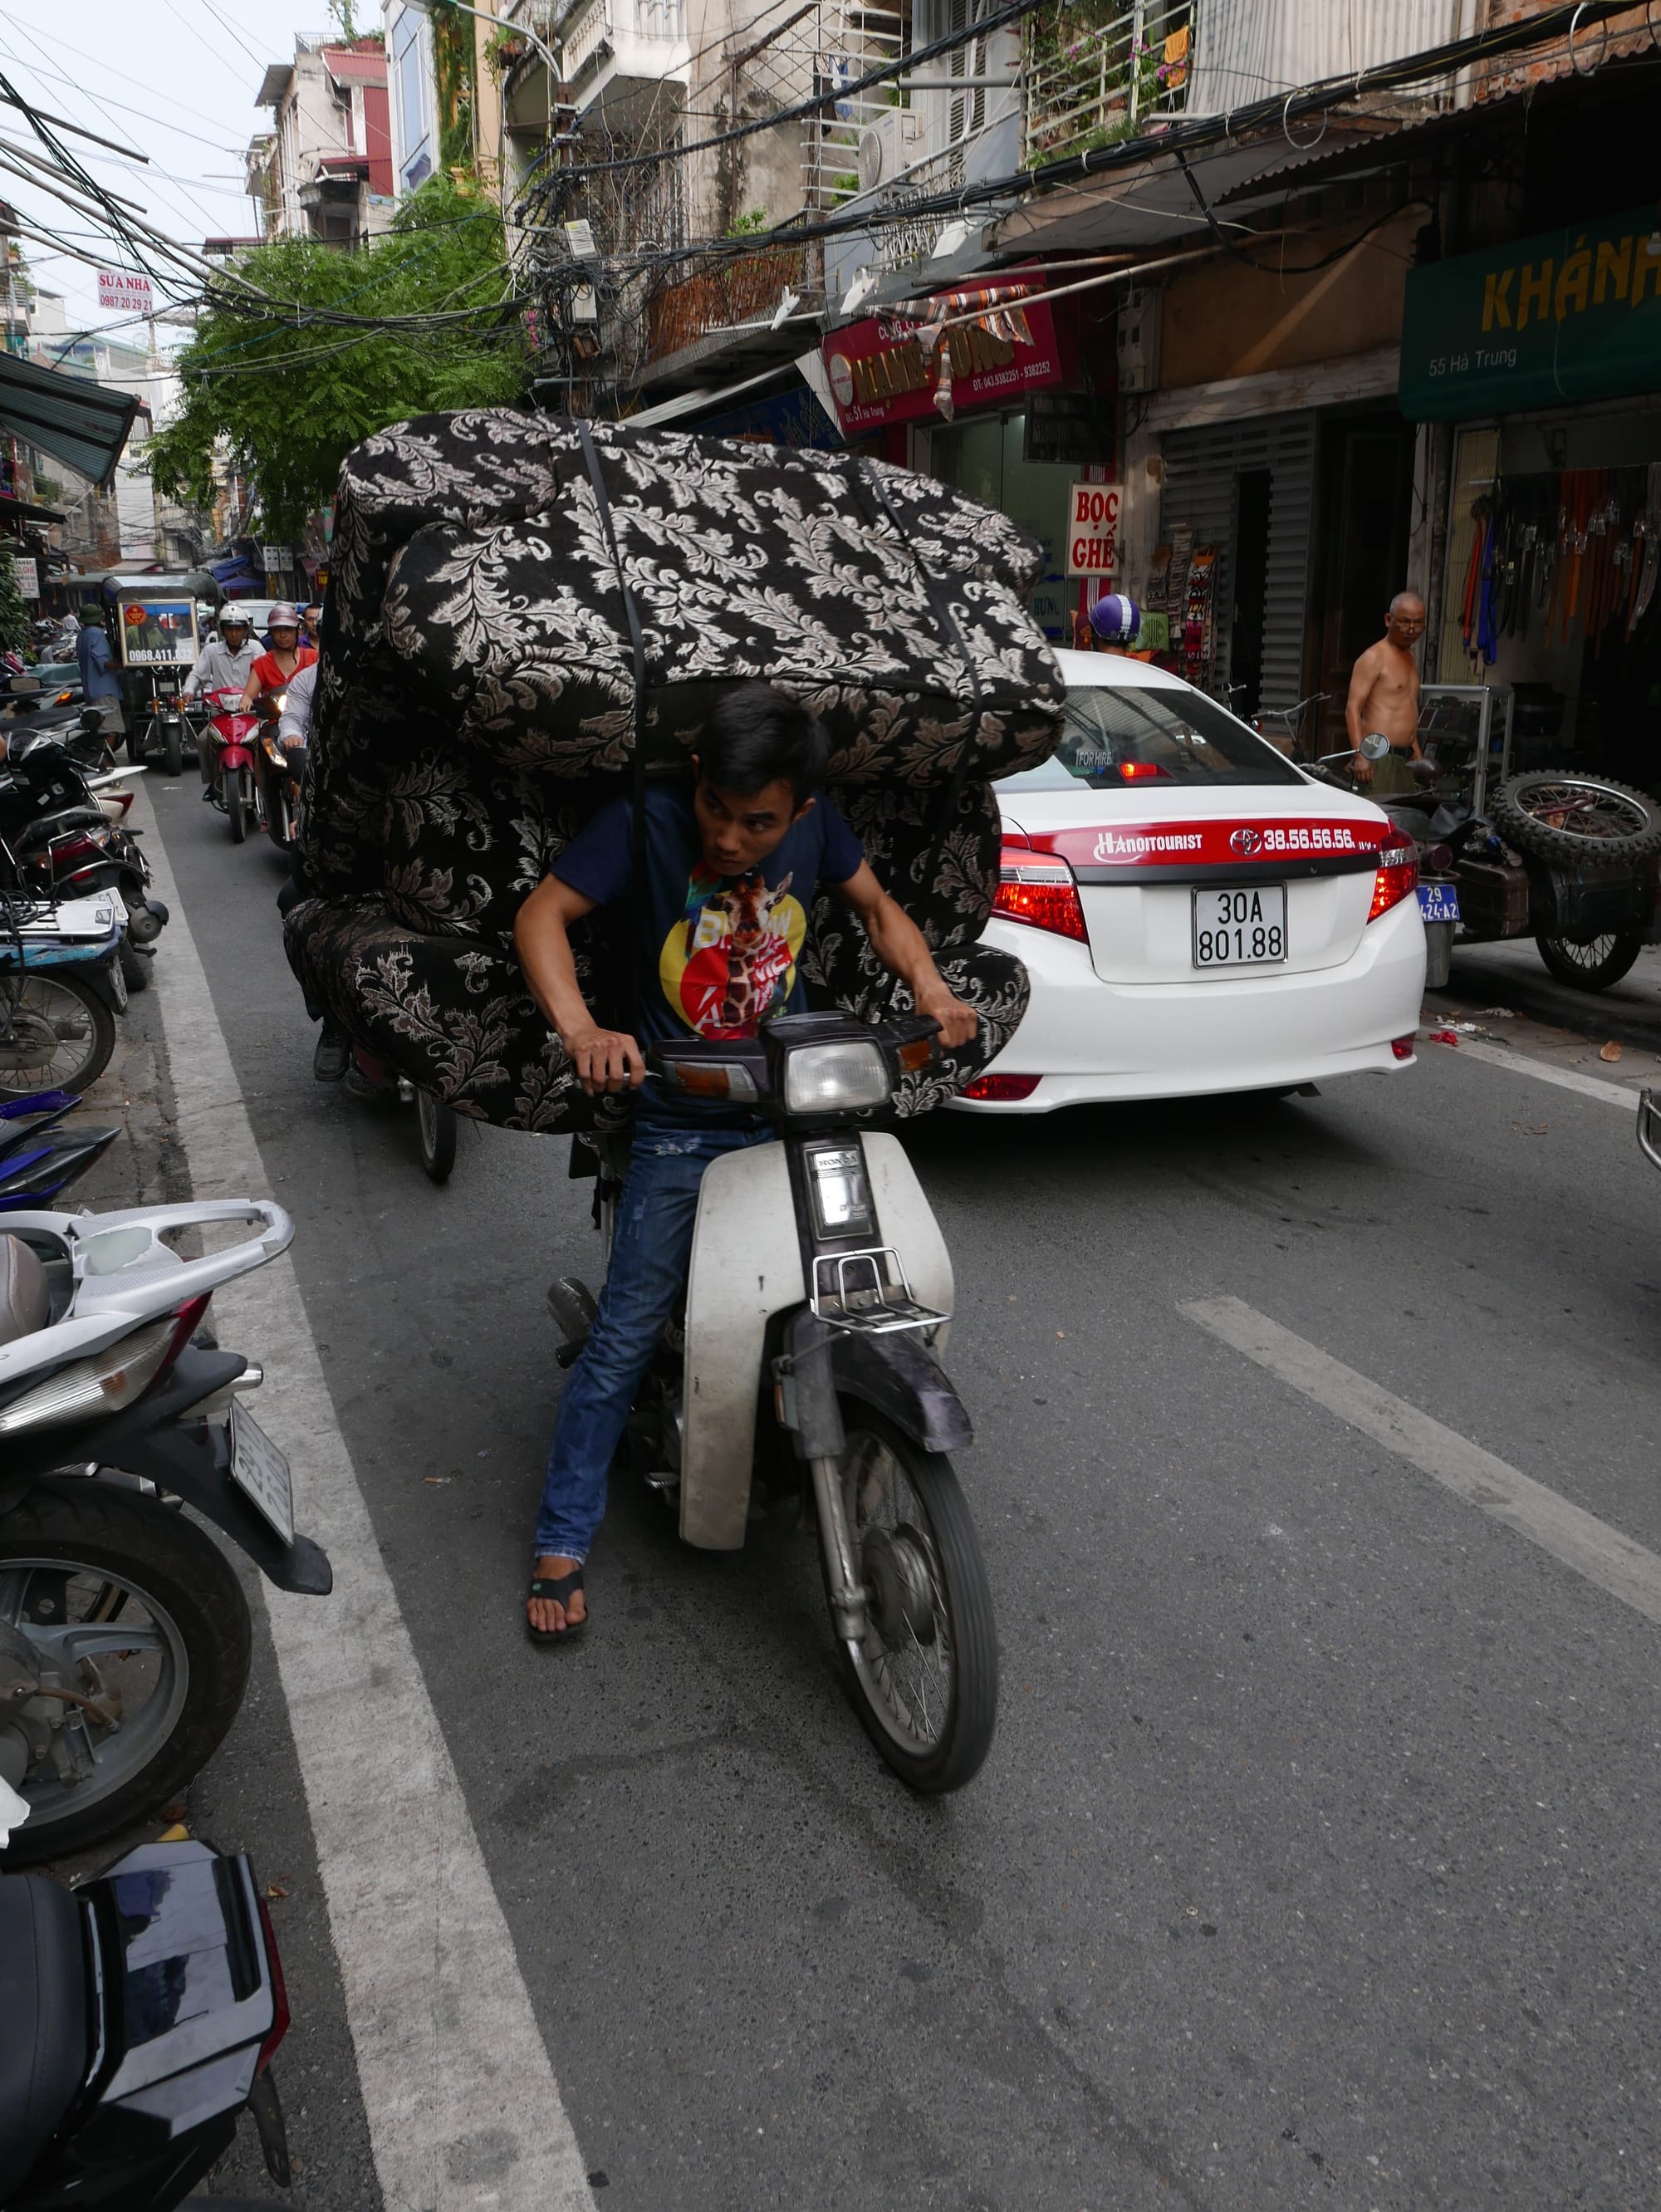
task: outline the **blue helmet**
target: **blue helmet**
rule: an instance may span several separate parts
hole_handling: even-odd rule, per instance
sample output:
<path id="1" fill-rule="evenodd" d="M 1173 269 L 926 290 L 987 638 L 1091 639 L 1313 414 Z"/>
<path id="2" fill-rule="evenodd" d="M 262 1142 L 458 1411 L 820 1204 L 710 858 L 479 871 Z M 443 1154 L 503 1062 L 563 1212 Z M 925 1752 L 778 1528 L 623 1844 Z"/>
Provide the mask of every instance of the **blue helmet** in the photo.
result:
<path id="1" fill-rule="evenodd" d="M 1116 592 L 1104 595 L 1090 609 L 1089 620 L 1096 634 L 1105 643 L 1127 645 L 1134 640 L 1141 627 L 1141 611 L 1127 595 Z"/>

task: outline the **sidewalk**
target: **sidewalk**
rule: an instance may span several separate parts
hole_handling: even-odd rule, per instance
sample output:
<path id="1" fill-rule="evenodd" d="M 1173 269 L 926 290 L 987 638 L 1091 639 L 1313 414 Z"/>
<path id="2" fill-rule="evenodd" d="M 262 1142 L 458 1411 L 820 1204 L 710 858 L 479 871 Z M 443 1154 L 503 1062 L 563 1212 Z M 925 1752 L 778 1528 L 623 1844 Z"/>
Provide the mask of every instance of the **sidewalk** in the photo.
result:
<path id="1" fill-rule="evenodd" d="M 1458 944 L 1453 948 L 1449 983 L 1443 991 L 1426 993 L 1427 1006 L 1463 1011 L 1502 1006 L 1602 1041 L 1615 1040 L 1661 1053 L 1661 946 L 1645 946 L 1631 972 L 1618 983 L 1603 992 L 1582 992 L 1561 983 L 1546 971 L 1531 939 L 1488 944 Z"/>

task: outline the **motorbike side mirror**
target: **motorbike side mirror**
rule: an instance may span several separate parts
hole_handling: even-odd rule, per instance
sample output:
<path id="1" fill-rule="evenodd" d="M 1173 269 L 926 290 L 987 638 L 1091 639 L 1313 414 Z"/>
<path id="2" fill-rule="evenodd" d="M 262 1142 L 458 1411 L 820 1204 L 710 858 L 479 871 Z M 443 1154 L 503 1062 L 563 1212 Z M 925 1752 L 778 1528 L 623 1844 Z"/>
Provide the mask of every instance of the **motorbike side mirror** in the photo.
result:
<path id="1" fill-rule="evenodd" d="M 1389 739 L 1380 733 L 1373 732 L 1364 736 L 1356 750 L 1361 757 L 1371 762 L 1378 762 L 1387 757 L 1391 750 Z"/>
<path id="2" fill-rule="evenodd" d="M 102 726 L 102 711 L 94 706 L 83 708 L 78 718 L 79 727 L 85 732 L 92 734 L 100 732 Z"/>

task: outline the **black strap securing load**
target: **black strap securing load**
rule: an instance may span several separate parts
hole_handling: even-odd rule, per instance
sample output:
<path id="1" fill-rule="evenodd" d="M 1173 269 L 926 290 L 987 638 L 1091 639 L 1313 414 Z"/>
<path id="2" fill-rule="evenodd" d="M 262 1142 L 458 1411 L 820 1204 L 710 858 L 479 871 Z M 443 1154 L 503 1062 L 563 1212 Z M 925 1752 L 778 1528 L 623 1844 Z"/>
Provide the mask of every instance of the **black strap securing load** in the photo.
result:
<path id="1" fill-rule="evenodd" d="M 581 449 L 609 552 L 615 565 L 630 638 L 633 667 L 634 730 L 631 766 L 633 811 L 632 830 L 633 896 L 630 923 L 631 947 L 638 981 L 644 978 L 651 963 L 645 933 L 648 890 L 646 857 L 646 659 L 642 630 L 636 603 L 627 576 L 615 529 L 613 510 L 587 422 L 580 419 L 577 425 Z"/>
<path id="2" fill-rule="evenodd" d="M 967 671 L 972 690 L 976 726 L 964 744 L 946 790 L 918 891 L 926 896 L 943 860 L 947 840 L 973 771 L 981 755 L 979 724 L 985 696 L 974 659 L 965 641 L 941 580 L 925 566 L 906 538 L 879 472 L 870 462 L 860 463 L 861 478 L 871 489 L 900 546 L 908 551 L 943 636 L 948 640 Z M 888 983 L 883 1019 L 891 1018 L 900 980 L 896 975 Z"/>

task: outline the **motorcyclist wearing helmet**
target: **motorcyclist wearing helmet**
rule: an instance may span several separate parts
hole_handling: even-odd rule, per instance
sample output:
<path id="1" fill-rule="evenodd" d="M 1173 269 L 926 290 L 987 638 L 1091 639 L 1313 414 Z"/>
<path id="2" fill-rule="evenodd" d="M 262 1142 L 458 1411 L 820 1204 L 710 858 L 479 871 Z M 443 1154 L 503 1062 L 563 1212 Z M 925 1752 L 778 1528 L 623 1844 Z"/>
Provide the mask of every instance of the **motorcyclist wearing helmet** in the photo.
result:
<path id="1" fill-rule="evenodd" d="M 271 649 L 254 660 L 246 681 L 240 704 L 242 712 L 252 711 L 261 698 L 284 691 L 293 675 L 318 659 L 315 651 L 302 642 L 300 615 L 293 605 L 279 604 L 272 608 L 268 625 Z"/>
<path id="2" fill-rule="evenodd" d="M 259 652 L 246 617 L 228 605 L 219 617 L 218 635 L 209 639 L 186 678 L 183 696 L 189 698 L 221 690 L 243 691 Z"/>

